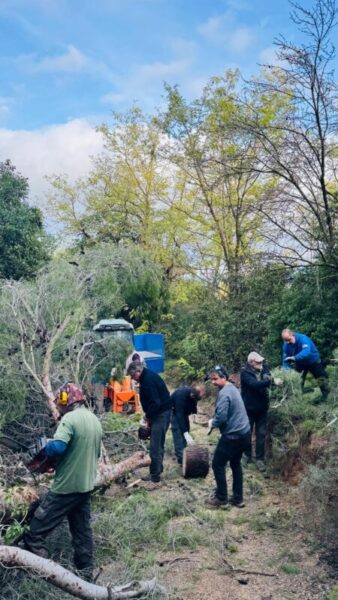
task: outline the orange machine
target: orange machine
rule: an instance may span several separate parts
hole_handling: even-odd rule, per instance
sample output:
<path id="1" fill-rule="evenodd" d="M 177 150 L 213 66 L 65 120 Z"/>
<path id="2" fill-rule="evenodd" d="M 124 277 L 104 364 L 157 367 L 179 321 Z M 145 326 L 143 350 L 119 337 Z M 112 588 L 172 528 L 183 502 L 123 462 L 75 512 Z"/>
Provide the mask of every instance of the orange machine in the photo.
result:
<path id="1" fill-rule="evenodd" d="M 109 399 L 111 402 L 111 410 L 114 412 L 123 413 L 127 413 L 127 414 L 139 412 L 139 398 L 137 392 L 133 389 L 130 376 L 123 376 L 122 385 L 119 381 L 112 379 L 110 383 L 105 386 L 104 391 L 104 396 L 105 400 Z"/>

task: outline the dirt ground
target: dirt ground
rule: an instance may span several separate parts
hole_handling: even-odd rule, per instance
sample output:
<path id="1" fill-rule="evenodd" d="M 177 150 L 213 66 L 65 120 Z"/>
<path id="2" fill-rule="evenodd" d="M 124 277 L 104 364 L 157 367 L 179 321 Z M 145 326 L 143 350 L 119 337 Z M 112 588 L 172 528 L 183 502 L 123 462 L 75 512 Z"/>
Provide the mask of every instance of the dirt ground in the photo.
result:
<path id="1" fill-rule="evenodd" d="M 203 543 L 192 547 L 174 549 L 160 554 L 157 559 L 159 580 L 166 585 L 171 599 L 178 600 L 326 600 L 335 583 L 334 574 L 322 559 L 314 540 L 309 539 L 301 521 L 298 489 L 276 479 L 264 476 L 252 466 L 245 470 L 245 507 L 241 509 L 233 507 L 229 510 L 218 509 L 214 510 L 204 507 L 204 500 L 214 488 L 212 470 L 205 480 L 184 480 L 181 476 L 180 468 L 176 463 L 172 453 L 166 457 L 163 484 L 157 489 L 149 489 L 149 493 L 161 501 L 173 494 L 186 496 L 188 506 L 192 507 L 191 516 L 174 517 L 169 526 L 178 532 L 187 527 L 200 533 Z M 218 520 L 211 533 L 205 524 L 209 521 Z M 135 479 L 148 471 L 140 470 L 134 474 Z M 222 516 L 210 514 L 221 511 Z M 228 482 L 232 478 L 228 472 Z M 203 534 L 209 539 L 203 540 Z"/>

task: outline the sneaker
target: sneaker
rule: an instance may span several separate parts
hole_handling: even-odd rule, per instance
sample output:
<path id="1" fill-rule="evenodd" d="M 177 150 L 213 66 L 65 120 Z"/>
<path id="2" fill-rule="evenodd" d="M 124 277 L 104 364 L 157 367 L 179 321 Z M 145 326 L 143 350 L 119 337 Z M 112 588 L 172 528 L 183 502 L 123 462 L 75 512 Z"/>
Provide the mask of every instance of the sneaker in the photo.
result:
<path id="1" fill-rule="evenodd" d="M 229 503 L 233 506 L 237 507 L 238 508 L 244 508 L 245 506 L 245 502 L 244 504 L 243 500 L 235 500 L 232 496 L 229 500 Z"/>
<path id="2" fill-rule="evenodd" d="M 259 471 L 264 472 L 266 471 L 266 466 L 264 462 L 265 461 L 259 460 L 256 461 L 256 466 Z"/>
<path id="3" fill-rule="evenodd" d="M 225 509 L 230 508 L 230 506 L 227 501 L 224 501 L 220 500 L 217 496 L 213 496 L 211 497 L 206 499 L 205 502 L 206 506 L 210 508 L 221 508 Z"/>

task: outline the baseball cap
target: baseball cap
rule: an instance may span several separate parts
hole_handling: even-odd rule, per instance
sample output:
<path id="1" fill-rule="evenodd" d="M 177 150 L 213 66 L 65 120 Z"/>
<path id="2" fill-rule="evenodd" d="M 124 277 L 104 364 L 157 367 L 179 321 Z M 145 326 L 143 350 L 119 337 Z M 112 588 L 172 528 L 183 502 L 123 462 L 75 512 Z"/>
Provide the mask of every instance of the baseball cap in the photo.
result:
<path id="1" fill-rule="evenodd" d="M 247 360 L 249 363 L 253 361 L 258 362 L 263 362 L 265 359 L 259 353 L 252 351 L 254 352 L 250 352 L 247 358 Z"/>

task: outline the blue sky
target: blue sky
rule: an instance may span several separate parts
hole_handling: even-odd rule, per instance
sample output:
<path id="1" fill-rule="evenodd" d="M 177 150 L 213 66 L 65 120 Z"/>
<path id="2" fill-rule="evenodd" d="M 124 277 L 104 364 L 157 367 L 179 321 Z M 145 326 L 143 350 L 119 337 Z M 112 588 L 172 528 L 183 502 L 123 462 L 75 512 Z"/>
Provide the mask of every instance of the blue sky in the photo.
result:
<path id="1" fill-rule="evenodd" d="M 125 110 L 135 101 L 149 113 L 162 102 L 163 81 L 178 84 L 186 98 L 196 97 L 210 76 L 223 73 L 226 68 L 238 67 L 246 77 L 258 71 L 257 63 L 271 61 L 273 56 L 273 41 L 278 32 L 293 40 L 297 34 L 289 18 L 289 4 L 284 0 L 95 0 L 0 0 L 0 161 L 8 156 L 21 168 L 32 168 L 32 156 L 24 159 L 31 141 L 41 163 L 44 158 L 47 174 L 53 166 L 67 171 L 66 159 L 74 143 L 72 165 L 78 175 L 76 164 L 83 130 L 85 151 L 101 144 L 89 135 L 89 127 L 107 119 L 111 110 Z M 33 166 L 33 171 L 43 172 L 43 164 Z M 311 6 L 313 2 L 306 0 L 302 5 Z"/>

